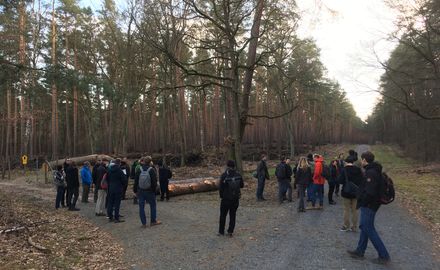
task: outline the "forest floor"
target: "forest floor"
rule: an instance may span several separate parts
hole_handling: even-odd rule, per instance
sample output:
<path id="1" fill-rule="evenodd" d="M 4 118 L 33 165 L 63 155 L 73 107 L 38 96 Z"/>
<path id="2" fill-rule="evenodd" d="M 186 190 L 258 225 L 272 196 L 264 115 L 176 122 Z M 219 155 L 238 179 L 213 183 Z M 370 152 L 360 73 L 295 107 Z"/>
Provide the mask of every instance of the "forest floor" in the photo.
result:
<path id="1" fill-rule="evenodd" d="M 1 193 L 7 193 L 12 203 L 33 213 L 41 212 L 41 219 L 62 219 L 68 222 L 55 228 L 73 226 L 69 233 L 54 231 L 55 226 L 45 225 L 36 228 L 48 228 L 39 232 L 36 241 L 52 250 L 68 250 L 77 256 L 65 255 L 65 264 L 51 265 L 51 269 L 93 268 L 88 265 L 96 265 L 96 269 L 109 269 L 110 264 L 115 269 L 373 269 L 440 269 L 440 262 L 437 255 L 440 247 L 432 241 L 439 238 L 438 232 L 432 230 L 436 217 L 431 221 L 423 215 L 425 209 L 413 206 L 418 204 L 408 202 L 400 192 L 404 192 L 404 183 L 394 169 L 394 163 L 388 163 L 386 157 L 396 154 L 388 148 L 374 148 L 379 159 L 395 181 L 399 192 L 396 202 L 381 208 L 376 219 L 378 229 L 392 257 L 392 263 L 386 267 L 379 267 L 370 261 L 377 256 L 371 244 L 367 250 L 366 260 L 355 260 L 346 255 L 346 250 L 356 247 L 359 233 L 339 232 L 342 222 L 342 199 L 338 197 L 336 206 L 328 205 L 326 199 L 323 211 L 296 212 L 297 202 L 278 204 L 276 199 L 277 183 L 273 176 L 266 184 L 265 192 L 266 202 L 255 202 L 256 181 L 248 176 L 237 214 L 237 223 L 234 237 L 217 237 L 219 208 L 218 192 L 211 192 L 172 197 L 169 202 L 158 202 L 158 219 L 164 221 L 162 225 L 141 230 L 137 206 L 130 200 L 122 201 L 121 212 L 127 222 L 118 224 L 111 223 L 104 217 L 94 217 L 94 203 L 79 203 L 81 211 L 77 213 L 51 210 L 55 193 L 50 186 L 20 181 L 0 182 Z M 16 268 L 41 269 L 20 262 L 23 254 L 38 254 L 31 258 L 46 264 L 55 260 L 55 256 L 37 250 L 24 241 L 28 235 L 22 235 L 21 246 L 12 253 L 5 248 L 14 244 L 9 237 L 0 236 L 1 264 L 20 265 Z M 208 176 L 218 176 L 222 167 L 201 168 L 183 168 L 174 170 L 177 178 Z M 345 145 L 316 150 L 331 158 L 340 152 L 346 152 L 351 146 Z M 101 248 L 90 248 L 98 231 L 100 236 Z M 29 198 L 37 197 L 36 203 L 31 204 L 18 202 L 23 197 Z M 111 247 L 115 251 L 110 258 L 98 253 Z M 49 237 L 59 238 L 58 245 L 42 240 Z M 105 259 L 107 265 L 95 263 L 91 258 Z M 255 168 L 256 163 L 249 163 L 246 168 L 249 173 Z M 9 216 L 15 217 L 10 211 L 0 215 L 3 219 Z M 269 166 L 274 166 L 277 161 L 272 161 Z M 0 223 L 0 231 L 5 225 Z M 150 209 L 146 206 L 147 216 Z M 408 211 L 408 205 L 414 210 Z"/>

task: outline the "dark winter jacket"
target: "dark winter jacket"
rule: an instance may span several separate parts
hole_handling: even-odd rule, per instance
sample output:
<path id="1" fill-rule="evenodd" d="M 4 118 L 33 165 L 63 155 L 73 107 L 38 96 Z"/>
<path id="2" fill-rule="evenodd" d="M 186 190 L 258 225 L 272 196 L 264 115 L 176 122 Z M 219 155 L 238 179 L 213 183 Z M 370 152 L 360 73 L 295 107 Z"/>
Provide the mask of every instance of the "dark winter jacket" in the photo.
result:
<path id="1" fill-rule="evenodd" d="M 168 183 L 169 179 L 173 178 L 172 177 L 172 171 L 168 168 L 165 166 L 160 166 L 159 169 L 159 181 L 162 183 Z"/>
<path id="2" fill-rule="evenodd" d="M 55 186 L 58 187 L 64 187 L 65 184 L 64 179 L 64 175 L 62 171 L 55 170 L 53 173 L 53 181 Z"/>
<path id="3" fill-rule="evenodd" d="M 381 187 L 384 183 L 382 177 L 382 166 L 376 162 L 372 162 L 364 167 L 365 169 L 365 176 L 362 182 L 358 193 L 357 208 L 363 207 L 367 207 L 375 211 L 379 210 L 380 204 L 380 193 Z"/>
<path id="4" fill-rule="evenodd" d="M 337 180 L 338 180 L 338 176 L 340 173 L 341 172 L 338 166 L 333 164 L 332 163 L 329 167 L 330 171 L 330 176 L 328 180 L 329 184 L 336 184 Z"/>
<path id="5" fill-rule="evenodd" d="M 312 178 L 312 172 L 310 167 L 309 167 L 305 170 L 301 169 L 301 168 L 297 170 L 295 176 L 295 180 L 294 185 L 307 185 L 311 183 L 312 183 L 313 179 Z"/>
<path id="6" fill-rule="evenodd" d="M 352 199 L 356 198 L 356 194 L 350 194 L 346 192 L 344 192 L 344 188 L 347 183 L 346 179 L 347 180 L 351 182 L 359 188 L 363 181 L 363 174 L 360 168 L 356 166 L 352 165 L 349 165 L 345 166 L 340 175 L 338 178 L 338 183 L 343 185 L 341 191 L 341 196 L 348 199 Z"/>
<path id="7" fill-rule="evenodd" d="M 95 183 L 94 181 L 95 187 L 97 190 L 101 189 L 101 182 L 103 178 L 103 177 L 107 171 L 107 170 L 104 164 L 102 164 L 95 169 L 94 168 L 94 172 L 96 179 Z"/>
<path id="8" fill-rule="evenodd" d="M 124 185 L 126 184 L 127 178 L 126 176 L 121 169 L 119 165 L 114 165 L 109 169 L 106 179 L 107 177 L 108 187 L 108 193 L 111 194 L 122 194 Z"/>
<path id="9" fill-rule="evenodd" d="M 220 181 L 219 194 L 221 199 L 223 200 L 227 200 L 228 185 L 227 181 L 224 181 L 228 178 L 232 178 L 233 177 L 239 181 L 240 181 L 240 189 L 244 187 L 244 183 L 241 174 L 234 170 L 235 169 L 228 168 L 221 176 Z"/>
<path id="10" fill-rule="evenodd" d="M 139 161 L 137 160 L 133 162 L 131 168 L 130 173 L 130 177 L 131 179 L 135 179 L 136 171 L 136 169 L 137 165 L 138 167 Z"/>
<path id="11" fill-rule="evenodd" d="M 289 182 L 291 181 L 292 173 L 292 168 L 290 167 L 291 166 L 285 163 L 287 162 L 282 162 L 276 166 L 275 174 L 277 178 L 278 181 L 288 180 Z"/>
<path id="12" fill-rule="evenodd" d="M 126 173 L 125 174 L 128 180 L 128 178 L 129 178 L 131 174 L 129 173 L 131 172 L 130 167 L 129 165 L 123 162 L 121 165 L 121 170 L 125 170 Z"/>
<path id="13" fill-rule="evenodd" d="M 257 168 L 257 178 L 260 178 L 269 179 L 269 174 L 267 166 L 265 161 L 263 160 L 261 160 Z"/>
<path id="14" fill-rule="evenodd" d="M 71 165 L 68 165 L 66 171 L 65 170 L 66 178 L 67 188 L 72 188 L 79 187 L 79 178 L 78 169 L 75 167 Z"/>
<path id="15" fill-rule="evenodd" d="M 156 171 L 154 167 L 151 168 L 150 173 L 151 184 L 150 188 L 145 191 L 147 191 L 156 192 L 157 188 L 157 176 Z M 141 170 L 135 172 L 135 182 L 133 187 L 133 191 L 136 193 L 140 190 L 139 187 L 139 179 L 141 172 Z M 140 165 L 142 166 L 142 170 L 147 171 L 150 167 L 151 166 L 145 165 Z"/>

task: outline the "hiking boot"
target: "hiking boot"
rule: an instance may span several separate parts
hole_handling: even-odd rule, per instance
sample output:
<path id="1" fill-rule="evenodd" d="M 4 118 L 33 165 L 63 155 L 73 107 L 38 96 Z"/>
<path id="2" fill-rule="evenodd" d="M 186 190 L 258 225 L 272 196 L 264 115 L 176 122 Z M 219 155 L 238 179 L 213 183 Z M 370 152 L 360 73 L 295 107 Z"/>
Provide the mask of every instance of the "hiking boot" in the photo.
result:
<path id="1" fill-rule="evenodd" d="M 121 219 L 120 219 L 116 219 L 115 218 L 114 223 L 121 223 L 126 221 Z"/>
<path id="2" fill-rule="evenodd" d="M 95 216 L 106 216 L 106 214 L 102 213 L 95 213 Z"/>
<path id="3" fill-rule="evenodd" d="M 319 210 L 323 210 L 323 205 L 321 205 L 316 208 Z"/>
<path id="4" fill-rule="evenodd" d="M 356 228 L 355 226 L 351 228 L 352 233 L 353 232 L 357 232 L 357 226 Z"/>
<path id="5" fill-rule="evenodd" d="M 217 233 L 217 236 L 224 236 L 226 234 L 222 233 L 218 232 L 220 233 Z"/>
<path id="6" fill-rule="evenodd" d="M 150 226 L 154 226 L 162 224 L 162 222 L 158 220 L 155 222 L 151 222 Z"/>
<path id="7" fill-rule="evenodd" d="M 146 229 L 147 227 L 147 225 L 146 224 L 142 224 L 141 227 L 142 229 Z"/>
<path id="8" fill-rule="evenodd" d="M 359 253 L 357 250 L 347 250 L 347 252 L 350 256 L 351 257 L 357 259 L 364 259 L 364 255 Z"/>
<path id="9" fill-rule="evenodd" d="M 233 233 L 228 233 L 227 236 L 229 237 L 233 237 Z"/>
<path id="10" fill-rule="evenodd" d="M 329 205 L 335 205 L 337 203 L 335 201 L 331 201 L 330 200 Z"/>
<path id="11" fill-rule="evenodd" d="M 372 260 L 372 262 L 376 264 L 383 265 L 388 265 L 390 263 L 390 259 L 389 258 L 387 259 L 379 257 Z"/>
<path id="12" fill-rule="evenodd" d="M 343 232 L 347 232 L 351 231 L 351 229 L 347 227 L 343 226 L 344 227 L 341 227 L 340 231 Z"/>

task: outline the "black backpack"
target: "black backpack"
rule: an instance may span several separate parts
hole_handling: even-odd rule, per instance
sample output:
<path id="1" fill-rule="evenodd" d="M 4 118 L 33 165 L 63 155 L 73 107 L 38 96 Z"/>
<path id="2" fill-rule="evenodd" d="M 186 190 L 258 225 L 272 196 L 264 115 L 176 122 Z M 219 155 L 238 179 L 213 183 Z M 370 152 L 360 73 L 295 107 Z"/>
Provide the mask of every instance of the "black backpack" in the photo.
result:
<path id="1" fill-rule="evenodd" d="M 223 195 L 223 199 L 230 200 L 235 200 L 239 199 L 241 194 L 240 191 L 240 185 L 242 180 L 241 176 L 229 176 L 228 173 L 224 181 L 225 187 Z"/>
<path id="2" fill-rule="evenodd" d="M 380 199 L 380 203 L 383 204 L 388 204 L 394 201 L 395 197 L 395 193 L 394 184 L 392 180 L 386 173 L 382 173 L 382 178 L 383 182 L 381 186 Z"/>

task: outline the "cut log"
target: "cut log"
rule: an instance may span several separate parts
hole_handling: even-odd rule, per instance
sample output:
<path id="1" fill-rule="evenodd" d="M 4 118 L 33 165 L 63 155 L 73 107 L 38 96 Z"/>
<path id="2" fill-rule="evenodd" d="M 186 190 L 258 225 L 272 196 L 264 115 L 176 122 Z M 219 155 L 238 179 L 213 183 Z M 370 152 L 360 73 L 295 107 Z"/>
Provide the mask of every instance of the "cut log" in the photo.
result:
<path id="1" fill-rule="evenodd" d="M 169 185 L 169 189 L 171 197 L 172 196 L 205 192 L 218 190 L 219 186 L 219 180 L 211 177 L 209 178 L 197 178 L 185 180 L 170 180 Z"/>
<path id="2" fill-rule="evenodd" d="M 32 246 L 38 250 L 46 253 L 50 253 L 50 250 L 38 244 L 33 241 L 32 237 L 29 237 L 28 239 L 28 243 Z"/>
<path id="3" fill-rule="evenodd" d="M 109 161 L 113 159 L 113 157 L 107 155 L 99 154 L 93 154 L 95 155 L 90 155 L 78 157 L 74 157 L 70 158 L 69 159 L 73 161 L 78 165 L 80 165 L 85 162 L 87 161 L 92 162 L 96 161 L 100 159 L 105 161 Z M 48 162 L 49 166 L 53 169 L 57 164 L 59 165 L 63 165 L 65 161 L 65 159 L 61 159 L 57 160 Z"/>

